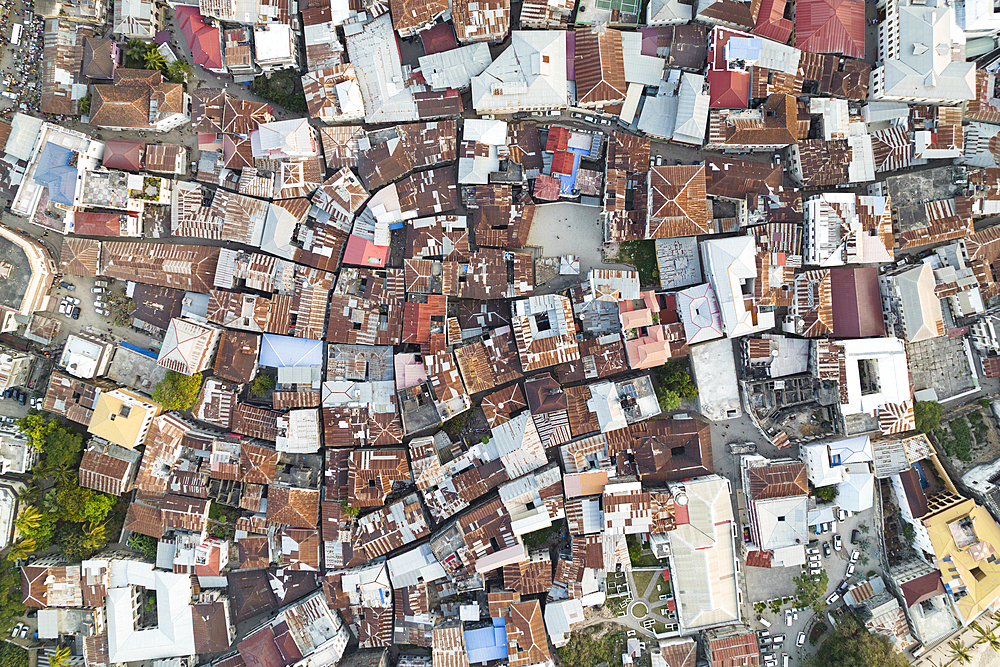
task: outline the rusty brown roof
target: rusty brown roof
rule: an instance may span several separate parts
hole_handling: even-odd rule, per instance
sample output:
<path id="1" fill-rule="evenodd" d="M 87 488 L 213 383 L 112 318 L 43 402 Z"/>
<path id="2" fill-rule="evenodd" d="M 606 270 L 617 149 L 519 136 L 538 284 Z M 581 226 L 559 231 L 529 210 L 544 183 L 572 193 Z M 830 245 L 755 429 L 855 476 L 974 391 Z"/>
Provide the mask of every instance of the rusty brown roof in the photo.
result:
<path id="1" fill-rule="evenodd" d="M 581 26 L 576 29 L 575 38 L 574 65 L 576 77 L 576 89 L 578 103 L 583 106 L 602 106 L 607 103 L 621 101 L 625 99 L 627 85 L 625 79 L 621 31 L 606 28 L 603 32 L 595 32 L 591 26 Z"/>
<path id="2" fill-rule="evenodd" d="M 750 484 L 750 495 L 755 500 L 804 495 L 809 493 L 805 464 L 801 462 L 786 464 L 754 466 L 747 471 Z"/>
<path id="3" fill-rule="evenodd" d="M 648 238 L 664 238 L 712 233 L 708 223 L 705 165 L 656 166 L 649 171 Z"/>

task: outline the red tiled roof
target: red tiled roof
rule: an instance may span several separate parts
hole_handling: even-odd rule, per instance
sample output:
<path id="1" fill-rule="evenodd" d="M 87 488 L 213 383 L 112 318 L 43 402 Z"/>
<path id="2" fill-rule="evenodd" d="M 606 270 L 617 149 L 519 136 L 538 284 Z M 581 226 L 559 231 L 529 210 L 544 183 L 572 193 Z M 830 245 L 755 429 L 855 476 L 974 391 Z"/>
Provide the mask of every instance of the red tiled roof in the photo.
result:
<path id="1" fill-rule="evenodd" d="M 75 212 L 73 233 L 86 236 L 120 236 L 123 214 L 91 211 Z"/>
<path id="2" fill-rule="evenodd" d="M 749 100 L 750 76 L 749 72 L 723 71 L 708 71 L 707 78 L 710 84 L 710 108 L 747 108 Z"/>
<path id="3" fill-rule="evenodd" d="M 112 169 L 121 169 L 137 171 L 142 168 L 142 157 L 145 146 L 144 142 L 123 140 L 110 140 L 105 143 L 105 149 L 102 162 L 103 166 Z"/>
<path id="4" fill-rule="evenodd" d="M 865 0 L 806 0 L 796 4 L 796 47 L 802 50 L 815 53 L 838 53 L 847 56 L 861 59 L 865 58 Z"/>
<path id="5" fill-rule="evenodd" d="M 194 63 L 208 69 L 222 69 L 222 64 L 220 35 L 218 28 L 210 27 L 206 25 L 198 7 L 194 6 L 178 5 L 176 9 L 176 16 L 185 38 L 192 52 Z"/>
<path id="6" fill-rule="evenodd" d="M 988 378 L 995 378 L 1000 377 L 1000 356 L 996 357 L 991 357 L 982 360 L 984 375 Z"/>
<path id="7" fill-rule="evenodd" d="M 746 564 L 749 567 L 771 568 L 771 557 L 772 555 L 770 551 L 751 551 L 747 553 Z"/>

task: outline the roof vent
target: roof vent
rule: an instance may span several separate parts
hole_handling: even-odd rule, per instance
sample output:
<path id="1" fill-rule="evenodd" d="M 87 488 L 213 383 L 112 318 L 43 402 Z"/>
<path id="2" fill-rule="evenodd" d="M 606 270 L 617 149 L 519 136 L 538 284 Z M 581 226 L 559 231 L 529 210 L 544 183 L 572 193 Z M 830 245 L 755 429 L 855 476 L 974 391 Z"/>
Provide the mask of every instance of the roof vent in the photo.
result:
<path id="1" fill-rule="evenodd" d="M 678 492 L 674 497 L 675 505 L 682 506 L 686 506 L 688 503 L 688 498 L 686 492 Z"/>

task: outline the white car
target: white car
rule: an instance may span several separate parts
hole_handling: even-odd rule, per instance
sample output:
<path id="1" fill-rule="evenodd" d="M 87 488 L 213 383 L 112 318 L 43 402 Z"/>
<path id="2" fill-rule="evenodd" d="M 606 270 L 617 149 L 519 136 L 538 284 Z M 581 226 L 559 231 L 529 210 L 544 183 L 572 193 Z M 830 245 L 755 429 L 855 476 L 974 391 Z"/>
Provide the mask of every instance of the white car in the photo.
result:
<path id="1" fill-rule="evenodd" d="M 826 600 L 827 605 L 831 605 L 835 603 L 840 597 L 840 596 L 836 591 L 829 596 Z"/>
<path id="2" fill-rule="evenodd" d="M 804 644 L 806 639 L 806 635 L 805 632 L 800 632 L 798 635 L 796 642 L 796 646 L 801 648 Z"/>
<path id="3" fill-rule="evenodd" d="M 839 533 L 834 535 L 833 541 L 834 543 L 834 550 L 838 551 L 842 550 L 842 538 Z"/>
<path id="4" fill-rule="evenodd" d="M 787 626 L 791 626 L 793 620 L 792 613 L 790 610 L 786 610 L 785 613 L 785 621 Z"/>
<path id="5" fill-rule="evenodd" d="M 95 308 L 95 312 L 105 317 L 109 317 L 110 316 L 110 312 L 108 310 L 100 308 Z"/>
<path id="6" fill-rule="evenodd" d="M 91 290 L 92 293 L 97 294 L 101 294 L 105 292 L 105 288 L 99 287 L 93 287 Z"/>
<path id="7" fill-rule="evenodd" d="M 853 564 L 857 563 L 860 557 L 860 550 L 856 549 L 852 551 L 850 558 L 850 562 Z"/>
<path id="8" fill-rule="evenodd" d="M 79 298 L 75 297 L 66 297 L 66 301 L 71 304 L 75 306 L 80 305 L 81 301 Z"/>
<path id="9" fill-rule="evenodd" d="M 856 567 L 855 563 L 850 563 L 847 570 L 846 575 L 848 577 L 852 576 L 854 574 Z"/>

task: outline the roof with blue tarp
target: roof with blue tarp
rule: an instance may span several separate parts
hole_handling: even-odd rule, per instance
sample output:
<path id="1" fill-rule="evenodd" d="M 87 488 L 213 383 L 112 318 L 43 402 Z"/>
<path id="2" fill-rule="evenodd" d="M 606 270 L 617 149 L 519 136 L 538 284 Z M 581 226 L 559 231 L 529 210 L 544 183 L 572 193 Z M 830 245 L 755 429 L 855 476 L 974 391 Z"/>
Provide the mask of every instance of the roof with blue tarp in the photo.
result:
<path id="1" fill-rule="evenodd" d="M 264 334 L 259 359 L 259 366 L 279 368 L 284 367 L 323 366 L 323 341 L 271 334 Z"/>
<path id="2" fill-rule="evenodd" d="M 493 626 L 466 631 L 464 633 L 469 663 L 474 664 L 489 662 L 508 658 L 507 637 L 504 618 L 493 618 Z"/>
<path id="3" fill-rule="evenodd" d="M 72 206 L 74 202 L 77 176 L 77 169 L 70 164 L 73 155 L 73 151 L 52 142 L 47 142 L 39 158 L 33 177 L 34 181 L 49 190 L 49 199 L 53 202 Z"/>
<path id="4" fill-rule="evenodd" d="M 158 359 L 158 354 L 152 351 L 135 345 L 125 341 L 120 342 L 120 346 L 130 350 L 146 356 L 154 360 Z"/>

